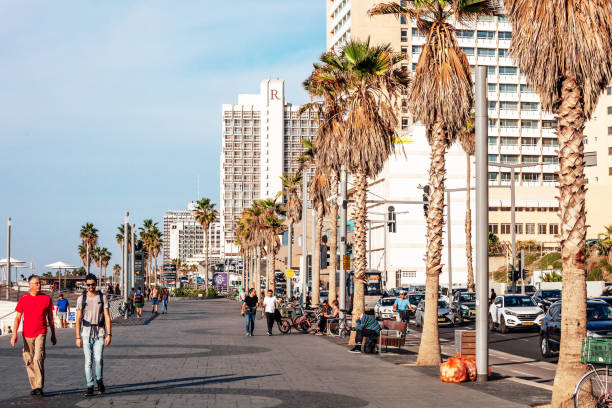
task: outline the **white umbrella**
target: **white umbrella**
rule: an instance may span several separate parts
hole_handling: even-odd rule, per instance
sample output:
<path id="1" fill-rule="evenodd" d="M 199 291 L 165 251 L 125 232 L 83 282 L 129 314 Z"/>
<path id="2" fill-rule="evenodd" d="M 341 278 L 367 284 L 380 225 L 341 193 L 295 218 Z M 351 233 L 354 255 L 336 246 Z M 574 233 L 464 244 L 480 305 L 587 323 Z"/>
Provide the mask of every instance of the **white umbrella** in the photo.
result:
<path id="1" fill-rule="evenodd" d="M 61 261 L 58 261 L 44 266 L 53 269 L 58 269 L 59 271 L 59 288 L 61 292 L 61 270 L 64 269 L 77 269 L 77 267 Z"/>
<path id="2" fill-rule="evenodd" d="M 25 265 L 25 262 L 11 257 L 10 260 L 10 264 L 11 268 L 14 268 L 18 266 L 22 266 Z M 4 259 L 0 259 L 0 266 L 2 266 L 7 269 L 7 258 L 2 258 Z M 7 271 L 6 275 L 8 280 L 8 276 L 10 273 L 10 271 Z"/>

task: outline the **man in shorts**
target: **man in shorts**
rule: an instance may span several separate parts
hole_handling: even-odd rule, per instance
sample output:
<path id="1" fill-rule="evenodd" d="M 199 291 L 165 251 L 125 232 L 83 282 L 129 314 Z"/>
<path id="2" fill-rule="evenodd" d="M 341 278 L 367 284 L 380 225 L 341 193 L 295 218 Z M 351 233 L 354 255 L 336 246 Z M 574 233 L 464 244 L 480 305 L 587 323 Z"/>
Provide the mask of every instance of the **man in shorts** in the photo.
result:
<path id="1" fill-rule="evenodd" d="M 67 315 L 69 315 L 70 311 L 69 301 L 64 298 L 63 294 L 60 294 L 58 300 L 56 304 L 58 317 L 60 324 L 60 328 L 66 328 L 67 324 Z"/>
<path id="2" fill-rule="evenodd" d="M 152 309 L 151 313 L 154 314 L 152 313 L 158 314 L 159 296 L 159 290 L 157 286 L 156 285 L 151 292 L 151 299 Z"/>
<path id="3" fill-rule="evenodd" d="M 136 310 L 136 312 L 138 316 L 138 320 L 141 320 L 142 316 L 142 310 L 144 303 L 144 294 L 143 296 L 140 286 L 133 297 L 133 305 Z"/>
<path id="4" fill-rule="evenodd" d="M 23 317 L 23 358 L 31 387 L 31 395 L 43 397 L 45 347 L 47 328 L 51 329 L 51 342 L 54 346 L 56 342 L 53 314 L 53 304 L 51 299 L 48 295 L 40 293 L 41 286 L 40 279 L 37 275 L 33 275 L 28 279 L 30 292 L 20 298 L 15 309 L 16 313 L 14 324 L 15 329 L 11 337 L 11 346 L 14 347 L 17 342 L 17 336 L 22 317 Z"/>

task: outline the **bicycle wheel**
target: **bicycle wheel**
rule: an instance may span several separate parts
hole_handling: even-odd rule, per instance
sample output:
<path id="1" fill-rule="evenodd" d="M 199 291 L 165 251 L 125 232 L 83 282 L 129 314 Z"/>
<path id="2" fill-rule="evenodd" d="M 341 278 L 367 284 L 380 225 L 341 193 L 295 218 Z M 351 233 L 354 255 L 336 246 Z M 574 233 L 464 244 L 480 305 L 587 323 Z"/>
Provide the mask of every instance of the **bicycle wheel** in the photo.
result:
<path id="1" fill-rule="evenodd" d="M 282 319 L 280 324 L 278 326 L 279 331 L 284 334 L 288 333 L 290 331 L 293 324 L 291 318 L 284 318 L 286 319 Z"/>
<path id="2" fill-rule="evenodd" d="M 574 405 L 576 408 L 591 407 L 603 408 L 608 407 L 612 407 L 612 375 L 608 375 L 607 370 L 602 368 L 596 370 L 592 370 L 582 377 L 577 386 L 574 398 Z"/>
<path id="3" fill-rule="evenodd" d="M 297 319 L 294 324 L 297 330 L 301 331 L 305 331 L 307 330 L 307 326 L 303 324 L 305 321 L 305 319 L 301 318 Z"/>

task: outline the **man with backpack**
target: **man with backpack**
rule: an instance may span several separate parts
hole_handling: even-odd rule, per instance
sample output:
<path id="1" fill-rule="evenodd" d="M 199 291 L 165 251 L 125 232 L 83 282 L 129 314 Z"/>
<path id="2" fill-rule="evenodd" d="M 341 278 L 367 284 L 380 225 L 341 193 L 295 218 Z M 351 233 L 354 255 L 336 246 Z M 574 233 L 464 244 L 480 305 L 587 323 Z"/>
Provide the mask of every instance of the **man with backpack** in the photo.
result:
<path id="1" fill-rule="evenodd" d="M 142 293 L 140 286 L 133 297 L 133 305 L 136 310 L 136 312 L 138 316 L 138 320 L 141 320 L 142 316 L 142 310 L 144 303 L 144 297 Z"/>
<path id="2" fill-rule="evenodd" d="M 361 344 L 364 337 L 366 338 L 363 353 L 373 353 L 375 350 L 377 341 L 381 328 L 379 324 L 373 316 L 363 313 L 357 321 L 355 326 L 350 329 L 356 331 L 355 346 L 348 352 L 355 353 L 361 353 L 362 351 Z"/>
<path id="3" fill-rule="evenodd" d="M 76 346 L 84 349 L 85 363 L 85 373 L 87 384 L 87 388 L 85 396 L 94 396 L 94 370 L 99 395 L 105 393 L 105 387 L 103 381 L 103 350 L 104 346 L 109 346 L 111 342 L 111 322 L 108 299 L 102 292 L 97 290 L 97 279 L 95 275 L 90 274 L 86 276 L 87 291 L 82 296 L 77 299 L 76 314 Z"/>

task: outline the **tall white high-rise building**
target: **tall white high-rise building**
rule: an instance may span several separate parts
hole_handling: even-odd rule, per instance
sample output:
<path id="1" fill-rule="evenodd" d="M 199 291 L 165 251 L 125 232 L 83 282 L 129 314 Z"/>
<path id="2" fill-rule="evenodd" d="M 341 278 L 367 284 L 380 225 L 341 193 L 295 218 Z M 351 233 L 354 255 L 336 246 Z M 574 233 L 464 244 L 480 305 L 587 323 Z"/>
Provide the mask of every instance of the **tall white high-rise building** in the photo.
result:
<path id="1" fill-rule="evenodd" d="M 284 80 L 267 79 L 260 82 L 260 94 L 239 94 L 237 104 L 224 104 L 221 111 L 223 116 L 220 193 L 221 200 L 220 213 L 224 256 L 238 256 L 238 249 L 234 243 L 236 223 L 244 209 L 250 207 L 254 199 L 275 198 L 282 189 L 281 175 L 290 172 L 296 172 L 298 167 L 296 159 L 304 150 L 301 140 L 313 138 L 317 128 L 314 112 L 305 112 L 298 116 L 299 106 L 293 106 L 285 101 Z"/>
<path id="2" fill-rule="evenodd" d="M 187 210 L 168 210 L 166 214 L 163 218 L 163 264 L 171 264 L 173 259 L 179 259 L 184 263 L 197 263 L 204 260 L 205 247 L 204 232 L 203 228 L 195 219 L 193 212 L 195 208 L 195 202 L 189 202 Z M 209 249 L 209 265 L 219 261 L 221 257 L 221 229 L 219 221 L 211 223 L 208 234 Z"/>
<path id="3" fill-rule="evenodd" d="M 559 240 L 559 228 L 556 174 L 558 170 L 557 139 L 554 133 L 555 122 L 551 113 L 542 111 L 538 96 L 526 84 L 525 78 L 517 69 L 508 53 L 512 32 L 510 24 L 505 16 L 481 17 L 473 27 L 459 26 L 457 32 L 458 40 L 472 66 L 486 65 L 488 72 L 489 126 L 488 150 L 490 162 L 505 164 L 528 163 L 544 163 L 516 170 L 517 240 L 535 240 L 544 246 L 557 247 Z M 405 69 L 414 71 L 425 40 L 412 21 L 388 16 L 369 17 L 366 12 L 375 4 L 364 0 L 327 0 L 327 50 L 338 50 L 350 39 L 364 40 L 369 38 L 371 44 L 390 44 L 394 50 L 406 54 Z M 383 228 L 372 229 L 371 267 L 381 269 L 386 264 L 388 269 L 387 286 L 425 282 L 425 218 L 420 205 L 394 205 L 396 211 L 407 212 L 398 216 L 397 233 L 388 237 L 388 252 L 383 250 Z M 403 154 L 393 156 L 370 189 L 371 193 L 389 200 L 421 200 L 422 192 L 418 187 L 427 185 L 430 149 L 425 138 L 425 128 L 411 117 L 404 101 L 400 112 Z M 467 277 L 464 228 L 466 195 L 462 191 L 451 195 L 451 226 L 445 228 L 445 233 L 450 228 L 452 239 L 452 269 L 455 282 L 465 283 Z M 502 241 L 510 241 L 510 194 L 508 188 L 490 189 L 490 230 L 496 233 Z M 449 149 L 446 166 L 447 172 L 446 188 L 466 188 L 466 158 L 460 147 L 456 145 Z M 510 183 L 510 169 L 501 167 L 489 166 L 489 181 L 492 186 L 507 187 Z M 448 250 L 445 236 L 441 283 L 448 282 Z M 371 219 L 382 218 L 373 213 L 387 213 L 386 204 L 371 207 Z M 472 216 L 474 221 L 474 194 L 472 192 Z"/>

